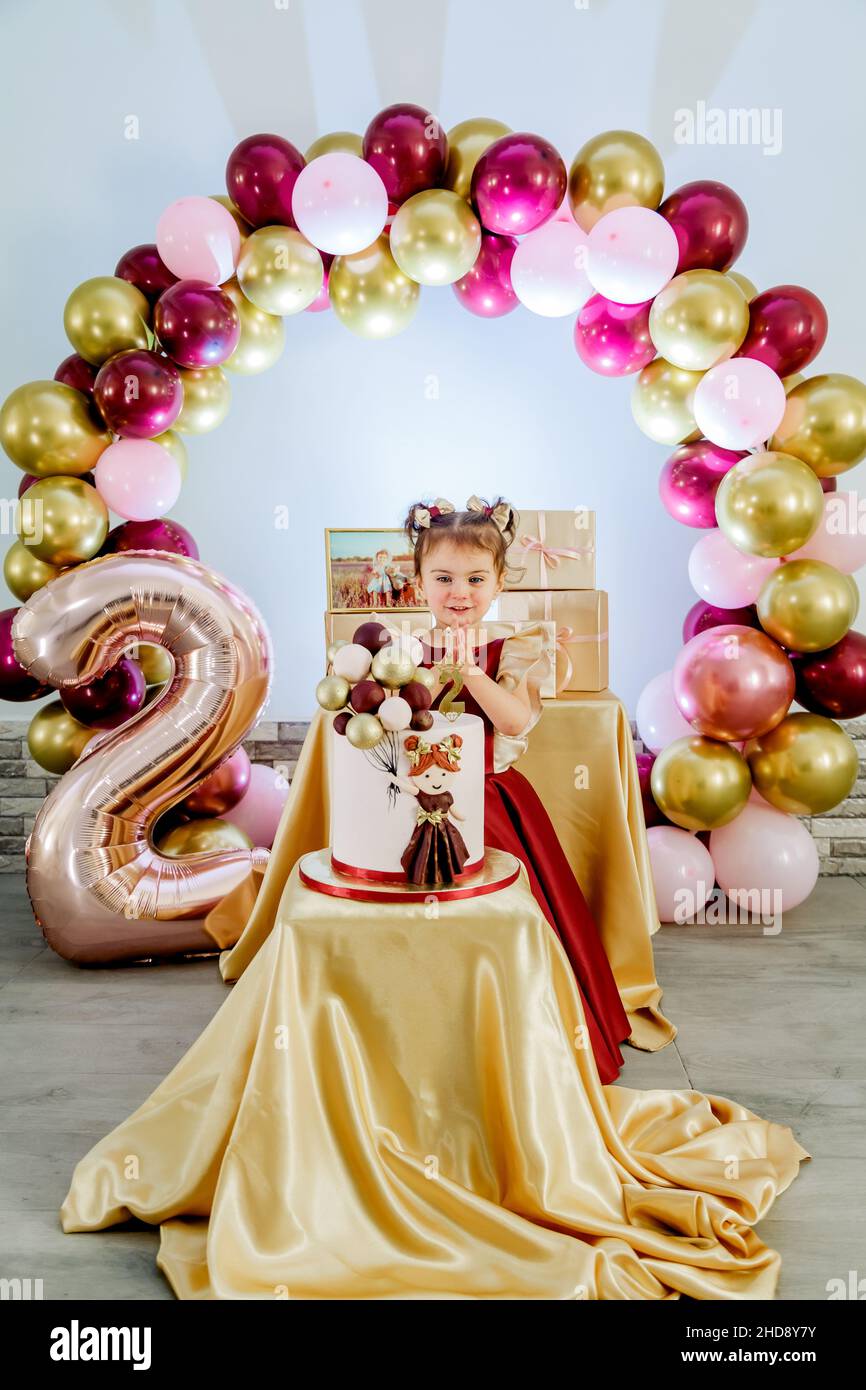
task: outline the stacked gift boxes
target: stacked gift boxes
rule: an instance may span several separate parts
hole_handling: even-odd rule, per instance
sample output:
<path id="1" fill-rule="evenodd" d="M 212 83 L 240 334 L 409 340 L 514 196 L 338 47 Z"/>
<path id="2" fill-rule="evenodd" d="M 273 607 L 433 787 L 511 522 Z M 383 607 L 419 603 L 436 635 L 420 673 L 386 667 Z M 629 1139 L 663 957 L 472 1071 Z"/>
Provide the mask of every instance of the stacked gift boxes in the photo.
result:
<path id="1" fill-rule="evenodd" d="M 556 654 L 556 695 L 563 699 L 582 691 L 601 691 L 609 685 L 608 594 L 596 588 L 596 540 L 595 513 L 582 507 L 570 510 L 519 511 L 520 523 L 518 534 L 508 551 L 505 588 L 498 600 L 498 617 L 511 622 L 543 621 L 553 623 Z"/>

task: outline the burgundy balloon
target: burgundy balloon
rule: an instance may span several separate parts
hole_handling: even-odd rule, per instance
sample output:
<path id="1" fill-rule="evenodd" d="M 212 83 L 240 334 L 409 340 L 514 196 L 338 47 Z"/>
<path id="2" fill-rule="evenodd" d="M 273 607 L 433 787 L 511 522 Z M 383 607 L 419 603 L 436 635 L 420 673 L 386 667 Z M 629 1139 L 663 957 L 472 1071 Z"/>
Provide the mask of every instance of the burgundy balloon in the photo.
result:
<path id="1" fill-rule="evenodd" d="M 835 719 L 857 718 L 866 713 L 866 635 L 851 629 L 836 645 L 821 652 L 809 654 L 789 654 L 794 668 L 796 681 L 795 698 L 808 711 Z"/>
<path id="2" fill-rule="evenodd" d="M 723 608 L 711 605 L 699 599 L 688 612 L 683 624 L 682 635 L 683 644 L 687 643 L 696 635 L 710 628 L 730 624 L 734 624 L 751 627 L 762 631 L 755 606 L 750 606 L 732 609 Z"/>
<path id="3" fill-rule="evenodd" d="M 234 350 L 240 338 L 240 320 L 238 310 L 227 294 L 219 287 L 202 280 L 185 279 L 168 289 L 158 301 L 154 313 L 154 328 L 161 345 L 172 359 L 184 368 L 203 368 L 216 366 L 224 362 Z"/>
<path id="4" fill-rule="evenodd" d="M 448 141 L 435 116 L 420 106 L 409 103 L 396 103 L 379 112 L 368 125 L 363 141 L 363 157 L 379 174 L 385 186 L 389 200 L 398 205 L 419 191 L 441 185 L 448 159 Z"/>
<path id="5" fill-rule="evenodd" d="M 38 477 L 30 474 L 25 474 L 22 478 L 18 488 L 18 498 L 22 497 L 27 490 L 35 483 L 42 480 Z M 95 478 L 93 472 L 88 472 L 82 475 L 76 475 L 80 480 L 89 484 L 95 487 Z"/>
<path id="6" fill-rule="evenodd" d="M 145 677 L 138 663 L 128 657 L 123 658 L 105 675 L 84 686 L 60 688 L 60 697 L 64 706 L 73 717 L 88 727 L 103 729 L 115 728 L 137 713 L 143 707 L 146 691 Z"/>
<path id="7" fill-rule="evenodd" d="M 381 623 L 374 621 L 369 621 L 359 625 L 352 636 L 352 643 L 364 647 L 374 655 L 393 641 L 392 633 Z"/>
<path id="8" fill-rule="evenodd" d="M 493 318 L 502 316 L 516 309 L 520 302 L 512 286 L 510 275 L 512 258 L 519 242 L 514 238 L 483 230 L 480 251 L 471 269 L 452 284 L 452 290 L 464 308 L 480 317 Z"/>
<path id="9" fill-rule="evenodd" d="M 671 823 L 657 805 L 653 797 L 651 787 L 651 770 L 656 758 L 652 753 L 644 752 L 636 756 L 645 823 L 648 828 L 655 825 L 667 825 Z"/>
<path id="10" fill-rule="evenodd" d="M 11 632 L 13 620 L 19 611 L 18 606 L 0 612 L 0 698 L 16 702 L 23 702 L 41 698 L 52 692 L 53 686 L 42 683 L 28 674 L 15 655 Z"/>
<path id="11" fill-rule="evenodd" d="M 298 175 L 305 166 L 305 159 L 296 147 L 278 135 L 264 133 L 248 137 L 238 144 L 228 158 L 226 169 L 226 185 L 229 196 L 244 218 L 255 227 L 275 224 L 295 226 L 292 210 L 292 193 Z"/>
<path id="12" fill-rule="evenodd" d="M 674 519 L 688 526 L 707 529 L 716 527 L 715 498 L 719 485 L 727 472 L 747 454 L 721 448 L 707 440 L 703 439 L 679 447 L 666 461 L 659 478 L 659 494 L 665 508 Z"/>
<path id="13" fill-rule="evenodd" d="M 417 681 L 411 681 L 400 689 L 400 695 L 409 705 L 413 712 L 429 708 L 432 702 L 432 693 L 428 687 Z"/>
<path id="14" fill-rule="evenodd" d="M 649 333 L 649 315 L 653 301 L 627 305 L 618 304 L 596 293 L 580 309 L 574 326 L 574 345 L 581 360 L 595 372 L 604 376 L 617 377 L 632 374 L 639 371 L 655 357 L 656 350 Z"/>
<path id="15" fill-rule="evenodd" d="M 799 372 L 815 358 L 826 340 L 828 323 L 826 311 L 821 301 L 811 291 L 795 285 L 782 285 L 765 290 L 749 302 L 750 321 L 746 337 L 735 355 L 762 361 L 783 377 Z"/>
<path id="16" fill-rule="evenodd" d="M 94 399 L 106 423 L 115 434 L 126 437 L 150 439 L 170 428 L 180 413 L 183 402 L 183 389 L 179 372 L 172 362 L 153 351 L 142 349 L 131 349 L 117 353 L 106 361 L 99 370 L 94 390 Z"/>
<path id="17" fill-rule="evenodd" d="M 177 277 L 172 273 L 161 259 L 156 244 L 139 244 L 128 251 L 120 258 L 114 272 L 115 276 L 126 280 L 140 290 L 152 303 L 173 284 L 177 282 Z"/>
<path id="18" fill-rule="evenodd" d="M 820 478 L 819 479 L 824 493 L 836 492 L 838 487 L 838 479 L 833 475 L 832 477 Z"/>
<path id="19" fill-rule="evenodd" d="M 344 711 L 336 715 L 333 722 L 333 727 L 336 733 L 340 735 L 345 735 L 347 726 L 350 720 L 354 716 L 348 712 Z"/>
<path id="20" fill-rule="evenodd" d="M 54 379 L 79 391 L 90 399 L 93 395 L 94 386 L 98 368 L 77 354 L 73 353 L 66 357 L 58 367 L 54 375 Z"/>
<path id="21" fill-rule="evenodd" d="M 414 731 L 425 731 L 432 727 L 433 721 L 433 715 L 429 709 L 422 709 L 414 713 L 410 723 L 410 728 Z"/>
<path id="22" fill-rule="evenodd" d="M 386 691 L 380 683 L 374 680 L 363 680 L 356 683 L 351 689 L 349 700 L 353 710 L 358 713 L 375 713 L 386 697 Z"/>
<path id="23" fill-rule="evenodd" d="M 747 239 L 749 222 L 745 204 L 733 190 L 723 183 L 707 180 L 697 180 L 674 190 L 663 202 L 657 211 L 671 224 L 677 238 L 680 252 L 676 274 L 696 268 L 724 270 L 731 266 L 741 253 Z"/>
<path id="24" fill-rule="evenodd" d="M 561 156 L 554 146 L 541 136 L 527 132 L 518 132 L 504 136 L 489 146 L 476 163 L 471 180 L 471 200 L 484 227 L 493 232 L 516 235 L 528 233 L 550 219 L 562 203 L 567 185 L 567 170 Z"/>
<path id="25" fill-rule="evenodd" d="M 135 520 L 127 521 L 111 529 L 99 554 L 104 554 L 135 550 L 153 550 L 169 552 L 196 560 L 200 559 L 197 544 L 189 531 L 174 519 L 165 517 L 139 521 Z"/>
<path id="26" fill-rule="evenodd" d="M 189 795 L 181 803 L 182 811 L 194 817 L 219 817 L 239 803 L 249 788 L 251 768 L 249 754 L 241 747 L 236 750 Z"/>

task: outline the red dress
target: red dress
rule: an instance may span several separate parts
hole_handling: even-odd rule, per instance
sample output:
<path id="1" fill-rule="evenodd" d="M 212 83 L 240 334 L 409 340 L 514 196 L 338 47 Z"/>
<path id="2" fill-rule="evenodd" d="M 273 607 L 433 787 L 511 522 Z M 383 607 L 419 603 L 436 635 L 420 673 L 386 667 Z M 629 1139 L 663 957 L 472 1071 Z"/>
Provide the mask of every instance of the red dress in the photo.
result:
<path id="1" fill-rule="evenodd" d="M 513 853 L 525 864 L 534 896 L 568 955 L 582 999 L 587 1027 L 601 1081 L 606 1085 L 616 1080 L 624 1061 L 618 1045 L 629 1037 L 630 1027 L 597 927 L 541 799 L 528 779 L 513 766 L 494 772 L 493 723 L 464 684 L 457 698 L 468 712 L 483 718 L 485 733 L 485 845 Z M 495 681 L 504 637 L 499 637 L 478 650 L 476 662 Z M 431 704 L 435 710 L 453 683 L 450 679 Z M 426 650 L 422 666 L 433 666 Z"/>

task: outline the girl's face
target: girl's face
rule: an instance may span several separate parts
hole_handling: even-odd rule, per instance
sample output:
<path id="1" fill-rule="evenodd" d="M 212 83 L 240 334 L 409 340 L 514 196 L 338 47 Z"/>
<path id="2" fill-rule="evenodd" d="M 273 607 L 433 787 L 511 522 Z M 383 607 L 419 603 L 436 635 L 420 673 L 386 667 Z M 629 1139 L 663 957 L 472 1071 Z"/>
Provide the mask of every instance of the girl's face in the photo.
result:
<path id="1" fill-rule="evenodd" d="M 453 790 L 453 783 L 457 772 L 448 770 L 434 763 L 421 774 L 413 779 L 425 793 L 434 795 Z"/>
<path id="2" fill-rule="evenodd" d="M 495 575 L 492 554 L 484 548 L 459 546 L 449 539 L 442 538 L 423 559 L 419 587 L 423 596 L 439 627 L 471 628 L 481 622 L 503 585 Z"/>

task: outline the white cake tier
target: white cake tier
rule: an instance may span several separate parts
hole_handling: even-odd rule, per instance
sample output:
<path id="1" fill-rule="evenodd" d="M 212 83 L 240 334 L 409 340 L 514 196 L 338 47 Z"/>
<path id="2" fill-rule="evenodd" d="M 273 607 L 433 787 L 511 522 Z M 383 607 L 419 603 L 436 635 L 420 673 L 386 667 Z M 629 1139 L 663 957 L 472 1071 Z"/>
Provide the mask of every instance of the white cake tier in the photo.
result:
<path id="1" fill-rule="evenodd" d="M 419 798 L 401 789 L 392 774 L 408 779 L 412 764 L 403 744 L 414 731 L 386 732 L 385 738 L 372 750 L 355 749 L 346 736 L 337 734 L 332 725 L 328 735 L 332 742 L 330 784 L 332 864 L 338 871 L 396 882 L 406 881 L 401 859 L 416 826 Z M 434 710 L 432 727 L 415 735 L 431 745 L 457 733 L 462 740 L 458 771 L 439 776 L 438 767 L 424 789 L 437 796 L 444 789 L 454 795 L 453 808 L 465 819 L 452 818 L 470 851 L 463 873 L 478 871 L 484 861 L 484 723 L 478 715 L 464 714 L 452 720 Z"/>

